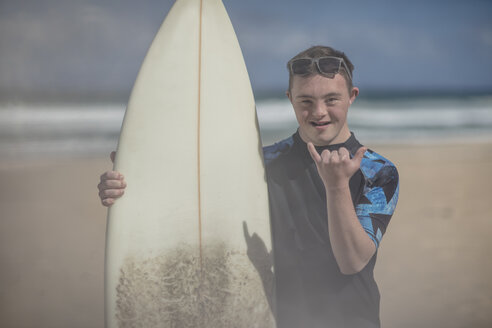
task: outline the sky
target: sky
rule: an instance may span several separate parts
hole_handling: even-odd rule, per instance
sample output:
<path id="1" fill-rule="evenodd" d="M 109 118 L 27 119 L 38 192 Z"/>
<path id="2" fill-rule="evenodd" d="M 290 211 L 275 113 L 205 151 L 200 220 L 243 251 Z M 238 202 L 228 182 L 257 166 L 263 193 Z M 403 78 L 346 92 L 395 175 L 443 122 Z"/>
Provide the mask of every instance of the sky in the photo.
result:
<path id="1" fill-rule="evenodd" d="M 284 64 L 298 52 L 310 46 L 319 44 L 331 46 L 345 52 L 355 65 L 354 83 L 363 90 L 417 90 L 492 91 L 492 1 L 484 0 L 370 0 L 347 0 L 341 1 L 319 0 L 224 0 L 242 49 L 254 91 L 260 93 L 266 90 L 285 90 L 288 74 Z M 165 0 L 0 0 L 0 94 L 37 92 L 72 93 L 116 93 L 129 94 L 148 47 L 174 1 Z"/>

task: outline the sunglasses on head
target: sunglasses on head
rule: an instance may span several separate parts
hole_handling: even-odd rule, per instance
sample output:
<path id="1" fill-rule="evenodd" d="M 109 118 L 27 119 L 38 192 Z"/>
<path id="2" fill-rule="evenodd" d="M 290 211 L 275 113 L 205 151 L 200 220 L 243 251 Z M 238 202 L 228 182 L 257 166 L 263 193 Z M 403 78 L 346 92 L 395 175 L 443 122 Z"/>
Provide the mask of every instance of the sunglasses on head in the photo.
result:
<path id="1" fill-rule="evenodd" d="M 300 58 L 292 60 L 289 64 L 290 71 L 294 75 L 305 75 L 313 73 L 312 66 L 313 62 L 315 63 L 319 73 L 322 75 L 332 78 L 339 72 L 342 65 L 351 81 L 352 77 L 350 71 L 347 66 L 343 58 L 331 56 L 325 56 L 327 57 L 311 58 Z"/>

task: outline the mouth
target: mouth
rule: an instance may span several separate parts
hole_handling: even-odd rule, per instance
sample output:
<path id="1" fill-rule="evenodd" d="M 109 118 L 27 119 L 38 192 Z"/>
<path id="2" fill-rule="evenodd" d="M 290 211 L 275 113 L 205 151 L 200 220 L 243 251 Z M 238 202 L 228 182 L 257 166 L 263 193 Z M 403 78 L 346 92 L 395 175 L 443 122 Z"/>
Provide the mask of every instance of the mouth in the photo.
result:
<path id="1" fill-rule="evenodd" d="M 322 121 L 314 122 L 316 121 L 311 121 L 310 124 L 314 127 L 323 127 L 328 125 L 332 122 L 326 121 Z"/>

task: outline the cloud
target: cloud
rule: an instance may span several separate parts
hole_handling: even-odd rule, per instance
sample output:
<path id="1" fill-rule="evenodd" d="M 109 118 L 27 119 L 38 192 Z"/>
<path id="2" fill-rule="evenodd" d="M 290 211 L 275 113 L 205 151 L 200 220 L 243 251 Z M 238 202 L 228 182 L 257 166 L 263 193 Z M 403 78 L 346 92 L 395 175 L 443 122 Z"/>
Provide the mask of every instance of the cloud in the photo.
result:
<path id="1" fill-rule="evenodd" d="M 68 87 L 77 88 L 99 83 L 101 87 L 121 86 L 121 78 L 127 81 L 126 86 L 134 81 L 130 74 L 135 74 L 159 24 L 150 21 L 136 19 L 128 12 L 116 12 L 110 8 L 88 3 L 72 3 L 72 6 L 54 6 L 38 11 L 28 11 L 20 10 L 0 19 L 0 45 L 2 52 L 0 59 L 0 87 L 8 87 L 33 88 L 37 86 L 46 87 Z"/>
<path id="2" fill-rule="evenodd" d="M 459 72 L 462 77 L 461 85 L 479 84 L 492 86 L 492 79 L 490 59 L 492 55 L 492 28 L 487 14 L 491 7 L 490 2 L 476 1 L 471 3 L 459 1 L 443 2 L 429 0 L 412 2 L 360 1 L 329 2 L 313 0 L 309 6 L 302 2 L 270 1 L 224 1 L 236 31 L 255 88 L 284 86 L 286 78 L 285 62 L 301 50 L 315 44 L 327 44 L 346 52 L 356 65 L 356 78 L 365 84 L 412 85 L 420 86 L 421 80 L 446 86 L 464 58 L 470 58 L 468 67 Z M 14 86 L 26 89 L 41 87 L 73 89 L 102 89 L 129 90 L 150 43 L 162 20 L 174 1 L 170 0 L 85 0 L 71 1 L 53 0 L 33 1 L 4 0 L 0 5 L 0 89 Z"/>
<path id="3" fill-rule="evenodd" d="M 286 56 L 290 56 L 294 54 L 304 47 L 308 43 L 311 38 L 309 32 L 301 28 L 292 29 L 286 26 L 274 25 L 270 25 L 268 26 L 252 26 L 249 28 L 245 28 L 242 32 L 240 40 L 243 48 L 248 49 L 250 53 L 261 55 L 262 54 L 275 57 L 276 58 L 282 58 Z"/>

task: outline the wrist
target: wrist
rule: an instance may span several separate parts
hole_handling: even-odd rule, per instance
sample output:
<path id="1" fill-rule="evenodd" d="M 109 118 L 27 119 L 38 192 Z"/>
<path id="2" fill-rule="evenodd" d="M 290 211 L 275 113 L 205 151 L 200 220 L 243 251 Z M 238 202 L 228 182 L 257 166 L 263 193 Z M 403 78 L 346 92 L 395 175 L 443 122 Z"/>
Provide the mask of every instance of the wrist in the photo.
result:
<path id="1" fill-rule="evenodd" d="M 349 182 L 348 180 L 346 181 L 341 181 L 334 183 L 326 183 L 324 184 L 325 188 L 327 194 L 332 193 L 338 193 L 349 190 Z"/>

